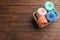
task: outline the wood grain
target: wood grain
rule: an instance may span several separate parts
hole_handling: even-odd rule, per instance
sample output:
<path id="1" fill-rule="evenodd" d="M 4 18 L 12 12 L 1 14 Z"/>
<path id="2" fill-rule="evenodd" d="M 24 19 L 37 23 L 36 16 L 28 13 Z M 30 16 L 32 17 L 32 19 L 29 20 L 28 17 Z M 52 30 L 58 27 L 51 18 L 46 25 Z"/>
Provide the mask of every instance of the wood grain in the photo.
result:
<path id="1" fill-rule="evenodd" d="M 0 5 L 41 5 L 47 0 L 0 0 Z"/>
<path id="2" fill-rule="evenodd" d="M 60 37 L 59 33 L 55 32 L 57 33 L 53 32 L 46 32 L 48 33 L 42 32 L 30 32 L 32 33 L 28 32 L 21 32 L 23 33 L 17 32 L 17 35 L 16 35 L 19 39 L 20 40 L 26 40 L 24 39 L 29 40 L 29 39 L 34 40 L 55 40 L 53 39 L 57 40 L 58 39 L 59 40 L 59 36 Z M 28 34 L 28 35 L 27 36 L 27 34 Z M 40 38 L 40 36 L 41 36 L 41 37 Z"/>
<path id="3" fill-rule="evenodd" d="M 44 4 L 44 2 L 48 1 L 46 0 L 0 0 L 0 5 L 40 5 Z M 55 5 L 60 5 L 60 1 L 59 0 L 55 1 L 57 0 L 53 1 L 55 0 L 49 0 L 55 3 Z"/>
<path id="4" fill-rule="evenodd" d="M 18 32 L 22 31 L 26 31 L 31 32 L 32 31 L 33 32 L 38 31 L 47 32 L 51 31 L 49 32 L 60 32 L 60 26 L 59 28 L 60 23 L 53 23 L 47 26 L 46 28 L 40 29 L 38 27 L 34 22 L 34 24 L 32 23 L 9 23 L 9 28 L 10 28 L 15 31 L 20 31 Z"/>

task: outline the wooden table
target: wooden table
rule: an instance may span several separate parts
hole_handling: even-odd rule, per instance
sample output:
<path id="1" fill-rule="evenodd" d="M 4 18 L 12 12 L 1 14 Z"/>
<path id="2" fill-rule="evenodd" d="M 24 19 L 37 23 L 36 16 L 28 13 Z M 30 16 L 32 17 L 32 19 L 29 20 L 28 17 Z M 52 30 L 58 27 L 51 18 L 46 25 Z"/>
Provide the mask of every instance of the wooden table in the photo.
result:
<path id="1" fill-rule="evenodd" d="M 44 4 L 44 2 L 48 1 L 46 0 L 0 0 L 0 40 L 60 40 L 60 18 L 59 18 L 54 22 L 47 26 L 46 28 L 40 29 L 38 27 L 34 21 L 33 18 L 32 13 Z M 58 11 L 60 14 L 60 1 L 59 0 L 55 3 L 55 7 Z M 54 1 L 52 0 L 51 0 L 52 2 Z M 60 17 L 60 16 L 59 15 L 59 17 Z"/>

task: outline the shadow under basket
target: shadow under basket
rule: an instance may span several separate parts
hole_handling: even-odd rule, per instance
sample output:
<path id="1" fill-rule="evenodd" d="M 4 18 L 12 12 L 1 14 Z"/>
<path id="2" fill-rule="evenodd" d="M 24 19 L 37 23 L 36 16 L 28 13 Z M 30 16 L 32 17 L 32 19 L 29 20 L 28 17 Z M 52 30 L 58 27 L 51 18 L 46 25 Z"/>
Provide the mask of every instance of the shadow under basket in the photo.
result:
<path id="1" fill-rule="evenodd" d="M 33 14 L 33 17 L 36 22 L 40 28 L 44 28 L 45 27 L 51 23 L 53 22 L 48 22 L 48 23 L 41 26 L 38 22 L 37 23 L 38 17 L 36 15 L 36 10 Z M 57 19 L 57 18 L 56 17 L 56 19 Z"/>

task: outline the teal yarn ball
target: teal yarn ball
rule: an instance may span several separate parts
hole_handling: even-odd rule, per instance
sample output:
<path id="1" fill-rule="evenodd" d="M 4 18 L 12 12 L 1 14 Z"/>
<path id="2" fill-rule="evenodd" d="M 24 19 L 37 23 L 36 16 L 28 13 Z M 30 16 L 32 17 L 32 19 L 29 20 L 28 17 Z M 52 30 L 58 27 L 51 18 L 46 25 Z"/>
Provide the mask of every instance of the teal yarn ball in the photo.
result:
<path id="1" fill-rule="evenodd" d="M 52 2 L 48 1 L 44 4 L 44 8 L 48 11 L 49 11 L 53 9 L 54 9 L 54 4 Z"/>

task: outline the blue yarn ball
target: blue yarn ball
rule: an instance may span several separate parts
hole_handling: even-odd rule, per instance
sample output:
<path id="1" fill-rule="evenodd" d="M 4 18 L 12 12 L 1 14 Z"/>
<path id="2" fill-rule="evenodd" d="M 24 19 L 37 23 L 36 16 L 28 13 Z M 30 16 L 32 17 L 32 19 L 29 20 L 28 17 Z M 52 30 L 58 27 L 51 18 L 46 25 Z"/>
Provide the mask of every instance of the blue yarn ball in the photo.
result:
<path id="1" fill-rule="evenodd" d="M 56 11 L 54 10 L 49 11 L 46 15 L 46 17 L 49 22 L 53 22 L 56 18 L 58 15 Z"/>
<path id="2" fill-rule="evenodd" d="M 56 10 L 53 10 L 52 9 L 53 13 L 54 11 L 57 18 L 58 14 Z"/>

